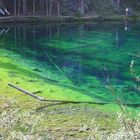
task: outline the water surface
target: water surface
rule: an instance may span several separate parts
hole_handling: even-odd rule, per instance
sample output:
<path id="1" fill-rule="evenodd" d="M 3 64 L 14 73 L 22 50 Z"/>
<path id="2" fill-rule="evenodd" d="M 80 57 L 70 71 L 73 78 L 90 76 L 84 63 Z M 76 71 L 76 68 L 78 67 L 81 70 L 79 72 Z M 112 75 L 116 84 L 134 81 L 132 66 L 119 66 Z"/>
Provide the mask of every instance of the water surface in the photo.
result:
<path id="1" fill-rule="evenodd" d="M 139 84 L 140 78 L 139 74 L 140 74 L 140 23 L 86 23 L 84 24 L 67 24 L 35 25 L 6 25 L 0 26 L 0 62 L 1 72 L 6 71 L 7 73 L 8 83 L 13 83 L 21 86 L 26 89 L 29 85 L 25 83 L 24 76 L 31 78 L 30 85 L 33 89 L 35 82 L 40 82 L 40 86 L 36 84 L 37 88 L 41 89 L 40 95 L 57 99 L 82 100 L 92 100 L 108 102 L 112 102 L 116 101 L 116 98 L 127 104 L 140 104 L 140 89 Z M 46 83 L 64 89 L 63 94 L 58 91 L 54 92 L 53 89 L 46 91 L 48 87 L 44 88 Z M 14 77 L 17 73 L 21 81 L 21 82 L 14 81 Z"/>

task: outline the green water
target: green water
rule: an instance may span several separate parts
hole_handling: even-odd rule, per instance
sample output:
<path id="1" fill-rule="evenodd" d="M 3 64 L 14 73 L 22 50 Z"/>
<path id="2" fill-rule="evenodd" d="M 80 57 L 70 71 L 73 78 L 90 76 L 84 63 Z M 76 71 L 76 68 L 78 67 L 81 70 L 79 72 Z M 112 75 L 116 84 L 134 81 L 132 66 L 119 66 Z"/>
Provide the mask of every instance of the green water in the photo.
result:
<path id="1" fill-rule="evenodd" d="M 140 23 L 86 23 L 84 24 L 38 25 L 11 25 L 13 26 L 6 25 L 0 26 L 0 73 L 1 77 L 0 80 L 6 80 L 6 82 L 15 84 L 25 89 L 33 89 L 35 88 L 42 91 L 38 95 L 55 99 L 83 100 L 113 102 L 118 98 L 124 103 L 139 106 L 140 102 L 140 88 L 139 84 L 140 64 Z M 50 84 L 48 88 L 46 84 Z"/>

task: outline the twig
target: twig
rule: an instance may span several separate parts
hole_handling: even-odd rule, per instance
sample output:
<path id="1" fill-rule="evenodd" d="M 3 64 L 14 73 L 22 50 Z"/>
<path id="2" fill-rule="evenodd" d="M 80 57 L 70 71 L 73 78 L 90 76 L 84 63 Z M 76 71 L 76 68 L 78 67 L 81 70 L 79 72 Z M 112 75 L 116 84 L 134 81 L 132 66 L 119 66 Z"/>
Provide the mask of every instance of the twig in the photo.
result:
<path id="1" fill-rule="evenodd" d="M 35 95 L 32 93 L 30 93 L 30 92 L 18 87 L 11 84 L 9 84 L 7 85 L 15 89 L 16 89 L 21 92 L 26 94 L 40 101 L 44 101 L 48 102 L 46 101 L 51 102 L 55 102 L 68 103 L 76 103 L 74 104 L 78 103 L 82 103 L 95 104 L 102 104 L 100 105 L 109 104 L 106 102 L 94 102 L 88 101 L 90 102 L 86 101 L 88 102 L 84 101 L 86 102 L 82 101 L 73 101 L 59 100 L 52 100 L 46 99 L 42 97 Z"/>

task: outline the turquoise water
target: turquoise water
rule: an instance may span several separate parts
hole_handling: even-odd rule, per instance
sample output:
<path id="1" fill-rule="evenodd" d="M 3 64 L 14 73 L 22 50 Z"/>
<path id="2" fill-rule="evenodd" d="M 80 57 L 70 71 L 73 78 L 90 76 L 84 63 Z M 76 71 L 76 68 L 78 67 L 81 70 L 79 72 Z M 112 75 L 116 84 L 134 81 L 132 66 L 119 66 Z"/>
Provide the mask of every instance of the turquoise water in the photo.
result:
<path id="1" fill-rule="evenodd" d="M 6 25 L 0 26 L 0 57 L 4 57 L 9 59 L 15 61 L 17 65 L 23 66 L 41 76 L 37 79 L 46 79 L 50 83 L 66 88 L 71 89 L 74 91 L 78 91 L 87 96 L 98 100 L 108 102 L 112 102 L 119 98 L 123 103 L 136 105 L 139 106 L 140 102 L 140 88 L 139 84 L 140 80 L 140 34 L 140 23 L 86 23 L 84 24 L 68 24 L 32 25 Z M 5 65 L 0 59 L 1 68 L 12 70 L 12 66 Z"/>

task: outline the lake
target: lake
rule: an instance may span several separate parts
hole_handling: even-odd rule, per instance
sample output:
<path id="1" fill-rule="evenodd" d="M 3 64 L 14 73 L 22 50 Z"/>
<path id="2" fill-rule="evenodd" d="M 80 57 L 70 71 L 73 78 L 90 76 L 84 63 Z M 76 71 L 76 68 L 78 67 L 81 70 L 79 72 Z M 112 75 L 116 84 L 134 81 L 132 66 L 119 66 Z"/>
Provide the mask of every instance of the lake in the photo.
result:
<path id="1" fill-rule="evenodd" d="M 58 24 L 36 25 L 21 24 L 11 25 L 1 25 L 0 28 L 0 81 L 6 84 L 11 83 L 41 96 L 51 99 L 71 100 L 78 101 L 86 101 L 105 102 L 110 103 L 120 101 L 125 105 L 140 106 L 140 32 L 140 23 L 117 23 L 107 22 L 105 23 L 86 23 Z"/>

